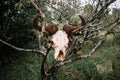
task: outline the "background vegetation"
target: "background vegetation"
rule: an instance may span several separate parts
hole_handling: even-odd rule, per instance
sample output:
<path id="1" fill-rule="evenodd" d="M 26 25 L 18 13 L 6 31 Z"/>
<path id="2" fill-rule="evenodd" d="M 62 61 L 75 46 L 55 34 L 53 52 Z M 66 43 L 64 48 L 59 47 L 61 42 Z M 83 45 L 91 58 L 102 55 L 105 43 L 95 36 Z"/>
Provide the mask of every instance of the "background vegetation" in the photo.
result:
<path id="1" fill-rule="evenodd" d="M 99 50 L 96 51 L 91 57 L 74 62 L 75 63 L 65 65 L 60 68 L 53 77 L 48 78 L 48 79 L 53 80 L 119 80 L 120 78 L 120 26 L 118 25 L 113 31 L 110 35 L 108 35 L 106 40 Z M 29 48 L 33 49 L 34 48 L 38 48 L 37 38 L 36 36 L 36 32 L 37 31 L 32 28 L 32 19 L 36 13 L 36 11 L 32 5 L 31 5 L 29 0 L 4 0 L 0 1 L 0 30 L 0 39 L 1 39 L 11 44 L 21 48 Z M 21 52 L 16 50 L 1 43 L 0 44 L 0 80 L 37 80 L 41 79 L 41 77 L 40 73 L 42 57 L 32 52 Z M 45 14 L 47 17 L 48 23 L 52 22 L 51 21 L 59 23 L 63 23 L 61 25 L 64 23 L 69 22 L 77 24 L 79 24 L 74 16 L 75 14 L 79 13 L 83 15 L 86 19 L 95 8 L 95 6 L 91 4 L 87 4 L 86 6 L 82 7 L 81 8 L 80 3 L 78 4 L 77 0 L 68 0 L 69 4 L 67 5 L 63 2 L 62 1 L 58 2 L 54 0 L 50 1 L 51 0 L 38 0 L 40 1 L 39 5 L 40 5 L 42 10 Z M 107 14 L 101 19 L 100 23 L 103 25 L 109 24 L 119 17 L 120 19 L 120 9 L 113 8 L 112 14 Z M 91 41 L 85 43 L 85 44 L 82 48 L 82 52 L 87 51 L 91 48 L 92 44 L 92 42 L 97 40 L 97 38 L 93 39 L 91 39 Z M 56 4 L 60 6 L 59 8 L 55 9 L 55 7 L 54 7 Z M 50 7 L 54 8 L 52 9 L 46 7 L 46 4 Z M 53 56 L 52 52 L 51 52 L 50 56 Z M 48 4 L 52 3 L 52 5 Z"/>

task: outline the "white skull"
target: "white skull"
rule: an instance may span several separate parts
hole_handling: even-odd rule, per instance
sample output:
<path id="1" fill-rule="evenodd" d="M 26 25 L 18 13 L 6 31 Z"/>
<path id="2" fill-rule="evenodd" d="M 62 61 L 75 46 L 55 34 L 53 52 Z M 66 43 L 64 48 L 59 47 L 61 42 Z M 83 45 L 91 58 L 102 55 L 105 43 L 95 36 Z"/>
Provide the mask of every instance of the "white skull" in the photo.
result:
<path id="1" fill-rule="evenodd" d="M 66 50 L 68 47 L 68 41 L 69 43 L 68 35 L 72 37 L 73 34 L 77 31 L 84 28 L 86 26 L 84 26 L 86 23 L 84 18 L 80 15 L 79 16 L 81 20 L 81 22 L 82 22 L 80 26 L 74 26 L 70 24 L 66 24 L 63 26 L 63 30 L 59 30 L 58 28 L 58 24 L 52 24 L 46 25 L 42 27 L 41 28 L 38 24 L 38 21 L 39 15 L 36 15 L 33 20 L 33 27 L 38 30 L 40 31 L 38 32 L 42 32 L 46 35 L 52 36 L 52 46 L 54 49 L 55 50 L 54 57 L 56 60 L 64 60 L 66 54 Z"/>
<path id="2" fill-rule="evenodd" d="M 68 43 L 69 41 L 68 36 L 66 32 L 62 30 L 58 30 L 52 37 L 52 43 L 53 41 L 52 47 L 53 47 L 55 51 L 54 56 L 55 60 L 64 60 L 64 58 L 66 54 L 66 50 L 68 47 Z"/>

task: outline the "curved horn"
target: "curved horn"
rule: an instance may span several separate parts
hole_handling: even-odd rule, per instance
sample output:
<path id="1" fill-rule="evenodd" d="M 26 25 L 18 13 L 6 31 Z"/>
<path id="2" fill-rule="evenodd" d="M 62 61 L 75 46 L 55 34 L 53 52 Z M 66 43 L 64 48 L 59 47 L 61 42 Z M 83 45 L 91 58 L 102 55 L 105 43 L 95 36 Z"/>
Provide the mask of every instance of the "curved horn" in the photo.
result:
<path id="1" fill-rule="evenodd" d="M 34 28 L 40 31 L 42 31 L 42 27 L 38 25 L 38 23 L 39 15 L 37 14 L 33 19 L 33 20 L 32 24 Z"/>
<path id="2" fill-rule="evenodd" d="M 57 24 L 50 24 L 46 26 L 45 27 L 45 33 L 49 35 L 51 35 L 55 34 L 58 30 Z"/>
<path id="3" fill-rule="evenodd" d="M 73 30 L 75 30 L 79 27 L 75 26 L 74 26 L 67 24 L 66 23 L 63 27 L 63 29 L 67 34 L 71 34 Z"/>
<path id="4" fill-rule="evenodd" d="M 51 24 L 46 26 L 42 26 L 44 27 L 38 25 L 38 23 L 39 15 L 36 15 L 33 20 L 33 24 L 32 22 L 33 27 L 41 32 L 43 27 L 45 31 L 44 32 L 45 34 L 50 35 L 55 34 L 58 30 L 57 24 Z"/>
<path id="5" fill-rule="evenodd" d="M 33 27 L 38 30 L 41 31 L 42 31 L 50 35 L 51 35 L 57 32 L 58 28 L 56 24 L 47 25 L 46 27 L 46 19 L 45 15 L 38 6 L 39 5 L 35 4 L 33 0 L 30 1 L 33 6 L 34 6 L 38 13 L 33 20 Z M 39 26 L 38 23 L 39 14 L 43 19 L 44 21 L 44 25 L 43 26 Z"/>
<path id="6" fill-rule="evenodd" d="M 79 30 L 83 29 L 85 26 L 84 26 L 86 23 L 84 18 L 80 15 L 79 16 L 80 18 L 82 23 L 81 24 L 80 26 L 75 26 L 68 24 L 66 24 L 63 26 L 63 30 L 68 34 L 72 34 Z"/>
<path id="7" fill-rule="evenodd" d="M 86 24 L 86 22 L 84 18 L 80 15 L 79 16 L 81 20 L 81 26 L 87 25 Z"/>

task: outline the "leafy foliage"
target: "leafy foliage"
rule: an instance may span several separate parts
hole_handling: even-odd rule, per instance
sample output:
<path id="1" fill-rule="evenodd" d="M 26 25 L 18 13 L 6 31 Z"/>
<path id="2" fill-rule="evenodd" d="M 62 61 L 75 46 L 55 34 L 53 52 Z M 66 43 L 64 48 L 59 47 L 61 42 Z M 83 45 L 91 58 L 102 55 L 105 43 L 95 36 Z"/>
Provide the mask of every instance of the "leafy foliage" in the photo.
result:
<path id="1" fill-rule="evenodd" d="M 116 27 L 113 32 L 110 32 L 114 35 L 109 35 L 107 38 L 106 43 L 91 57 L 86 59 L 62 66 L 56 73 L 55 75 L 46 79 L 55 80 L 119 80 L 120 76 L 120 53 L 119 55 L 120 49 L 120 36 L 119 32 L 120 30 L 120 26 Z M 19 47 L 30 48 L 38 48 L 37 39 L 35 34 L 36 32 L 32 27 L 32 19 L 36 11 L 34 9 L 31 5 L 29 1 L 30 0 L 2 0 L 0 4 L 0 11 L 1 9 L 0 16 L 0 23 L 1 21 L 0 28 L 0 39 L 2 39 L 14 45 Z M 40 71 L 42 62 L 41 56 L 31 52 L 20 52 L 15 50 L 0 43 L 0 80 L 37 80 L 41 79 Z M 51 1 L 49 0 L 40 0 L 41 2 L 39 5 L 41 6 L 43 11 L 46 15 L 48 19 L 49 20 L 47 20 L 50 24 L 51 20 L 57 20 L 62 23 L 66 23 L 68 20 L 68 22 L 72 19 L 74 23 L 75 22 L 72 18 L 74 14 L 81 13 L 80 11 L 84 11 L 83 15 L 87 18 L 95 9 L 95 7 L 94 6 L 90 4 L 86 5 L 84 9 L 83 9 L 78 5 L 80 4 L 75 2 L 78 0 L 73 0 L 67 1 L 70 3 L 68 4 L 63 3 L 65 2 L 59 2 L 59 4 L 54 0 L 52 0 L 52 4 L 53 5 L 59 5 L 58 11 L 50 11 L 45 5 L 51 3 Z M 100 22 L 97 22 L 101 24 L 99 27 L 102 29 L 98 30 L 101 32 L 105 30 L 103 29 L 107 29 L 102 27 L 112 22 L 117 19 L 120 15 L 120 9 L 113 9 L 113 13 L 111 15 L 109 14 L 105 14 L 106 17 L 104 17 L 100 18 Z M 82 46 L 81 51 L 86 53 L 90 50 L 92 46 L 96 44 L 96 43 L 100 38 L 97 37 L 99 34 L 95 33 L 95 31 L 93 31 L 94 35 L 90 35 L 90 39 L 85 41 L 84 46 Z M 109 59 L 112 63 L 112 71 L 103 71 L 103 73 L 100 73 L 97 69 L 96 65 L 104 63 L 108 61 Z M 51 51 L 48 58 L 48 65 L 53 63 L 53 56 L 52 51 Z M 94 26 L 89 30 L 94 30 Z M 73 5 L 73 7 L 70 6 L 70 4 Z M 94 38 L 93 36 L 97 35 Z"/>

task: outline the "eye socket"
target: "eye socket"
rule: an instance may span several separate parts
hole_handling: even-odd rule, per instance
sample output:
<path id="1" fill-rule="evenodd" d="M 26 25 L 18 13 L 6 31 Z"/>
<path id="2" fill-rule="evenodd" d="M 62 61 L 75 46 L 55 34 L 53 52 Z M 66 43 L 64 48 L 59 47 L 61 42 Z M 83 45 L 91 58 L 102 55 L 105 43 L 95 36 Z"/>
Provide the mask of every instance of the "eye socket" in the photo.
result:
<path id="1" fill-rule="evenodd" d="M 53 45 L 54 45 L 54 42 L 53 41 L 49 41 L 50 44 Z"/>
<path id="2" fill-rule="evenodd" d="M 49 41 L 49 42 L 53 48 L 55 48 L 59 46 L 55 45 L 56 44 L 52 41 Z"/>

